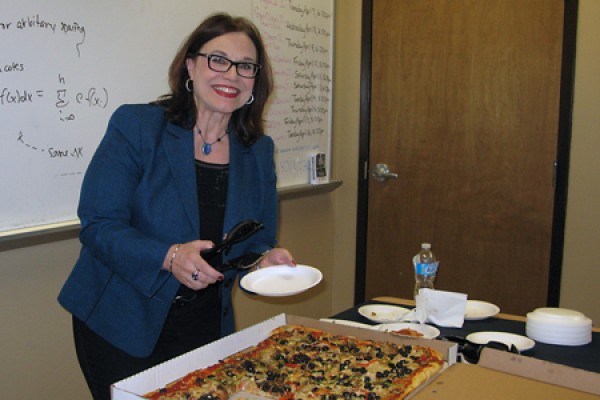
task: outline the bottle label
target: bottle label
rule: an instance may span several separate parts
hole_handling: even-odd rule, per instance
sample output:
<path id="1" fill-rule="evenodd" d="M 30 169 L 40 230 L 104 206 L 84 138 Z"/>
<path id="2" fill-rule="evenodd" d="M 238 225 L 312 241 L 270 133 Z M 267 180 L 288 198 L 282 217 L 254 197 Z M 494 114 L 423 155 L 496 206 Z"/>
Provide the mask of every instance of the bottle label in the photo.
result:
<path id="1" fill-rule="evenodd" d="M 422 264 L 420 263 L 415 265 L 416 273 L 416 274 L 426 276 L 431 276 L 436 274 L 438 268 L 439 262 L 435 262 L 435 263 L 426 264 Z"/>

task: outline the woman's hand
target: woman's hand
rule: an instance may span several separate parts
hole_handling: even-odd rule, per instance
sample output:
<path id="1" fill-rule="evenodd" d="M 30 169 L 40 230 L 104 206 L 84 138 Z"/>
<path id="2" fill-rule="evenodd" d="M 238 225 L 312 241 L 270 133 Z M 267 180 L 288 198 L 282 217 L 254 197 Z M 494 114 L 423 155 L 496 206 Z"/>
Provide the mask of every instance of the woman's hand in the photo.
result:
<path id="1" fill-rule="evenodd" d="M 200 256 L 200 252 L 214 247 L 213 241 L 197 240 L 185 243 L 173 245 L 169 250 L 166 256 L 163 264 L 163 268 L 171 272 L 179 282 L 193 290 L 199 290 L 224 279 L 223 274 L 217 271 L 211 266 Z"/>
<path id="2" fill-rule="evenodd" d="M 258 265 L 261 268 L 276 265 L 286 265 L 295 266 L 296 262 L 291 254 L 287 249 L 281 248 L 274 248 L 266 254 L 262 259 Z"/>

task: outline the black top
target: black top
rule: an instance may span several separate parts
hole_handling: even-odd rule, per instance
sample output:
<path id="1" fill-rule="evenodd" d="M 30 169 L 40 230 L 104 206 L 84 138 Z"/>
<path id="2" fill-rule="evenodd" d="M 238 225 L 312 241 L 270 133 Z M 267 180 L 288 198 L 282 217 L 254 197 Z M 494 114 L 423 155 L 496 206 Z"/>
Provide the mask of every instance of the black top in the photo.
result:
<path id="1" fill-rule="evenodd" d="M 214 164 L 196 160 L 196 180 L 198 196 L 198 205 L 201 222 L 200 227 L 200 240 L 212 240 L 215 244 L 220 243 L 222 239 L 228 183 L 229 169 L 229 164 Z M 198 304 L 193 309 L 208 317 L 205 324 L 215 330 L 220 325 L 219 312 L 220 307 L 219 294 L 220 285 L 212 284 L 205 289 L 198 291 L 193 291 L 182 284 L 177 295 L 189 298 L 195 296 L 193 301 Z M 209 261 L 211 265 L 216 266 L 222 263 L 222 258 L 220 254 Z"/>
<path id="2" fill-rule="evenodd" d="M 229 164 L 212 164 L 196 160 L 196 176 L 199 204 L 199 211 L 201 222 L 200 227 L 200 238 L 203 240 L 212 240 L 215 244 L 220 243 L 222 239 L 228 183 L 229 168 Z M 222 260 L 220 256 L 214 258 L 211 264 L 216 265 L 220 264 Z"/>

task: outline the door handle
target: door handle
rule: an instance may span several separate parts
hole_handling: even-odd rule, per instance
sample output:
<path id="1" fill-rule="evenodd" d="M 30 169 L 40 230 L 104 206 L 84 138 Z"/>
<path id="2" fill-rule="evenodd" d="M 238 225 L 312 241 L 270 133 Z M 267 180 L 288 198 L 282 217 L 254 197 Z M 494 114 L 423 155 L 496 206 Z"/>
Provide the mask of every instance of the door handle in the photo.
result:
<path id="1" fill-rule="evenodd" d="M 372 175 L 374 179 L 380 182 L 382 182 L 390 178 L 395 179 L 399 178 L 397 173 L 390 172 L 389 168 L 386 164 L 382 163 L 380 163 L 375 165 L 375 169 Z"/>

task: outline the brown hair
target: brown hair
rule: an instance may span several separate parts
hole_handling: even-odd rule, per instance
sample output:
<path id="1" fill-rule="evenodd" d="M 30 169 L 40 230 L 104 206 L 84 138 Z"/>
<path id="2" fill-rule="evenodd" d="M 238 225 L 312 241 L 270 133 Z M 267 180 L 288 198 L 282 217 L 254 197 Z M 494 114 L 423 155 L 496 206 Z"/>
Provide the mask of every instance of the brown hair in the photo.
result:
<path id="1" fill-rule="evenodd" d="M 228 33 L 239 32 L 245 33 L 252 41 L 257 51 L 257 62 L 262 66 L 255 80 L 253 96 L 255 101 L 233 112 L 230 122 L 240 141 L 246 145 L 250 145 L 264 134 L 263 113 L 268 99 L 273 89 L 273 82 L 271 66 L 259 31 L 251 21 L 243 17 L 234 17 L 225 13 L 217 13 L 204 20 L 185 40 L 171 63 L 169 70 L 169 83 L 170 93 L 163 95 L 153 103 L 165 106 L 165 115 L 169 121 L 186 128 L 192 128 L 196 121 L 196 107 L 192 93 L 188 92 L 185 85 L 189 77 L 186 65 L 186 60 L 191 57 L 196 57 L 196 54 L 204 44 L 213 39 Z"/>

